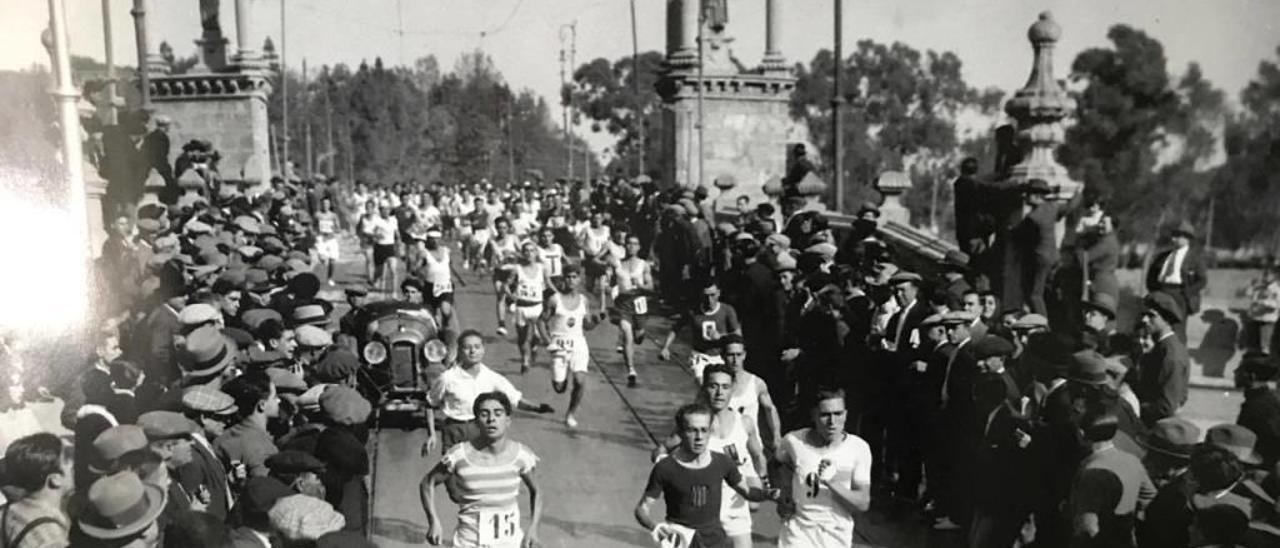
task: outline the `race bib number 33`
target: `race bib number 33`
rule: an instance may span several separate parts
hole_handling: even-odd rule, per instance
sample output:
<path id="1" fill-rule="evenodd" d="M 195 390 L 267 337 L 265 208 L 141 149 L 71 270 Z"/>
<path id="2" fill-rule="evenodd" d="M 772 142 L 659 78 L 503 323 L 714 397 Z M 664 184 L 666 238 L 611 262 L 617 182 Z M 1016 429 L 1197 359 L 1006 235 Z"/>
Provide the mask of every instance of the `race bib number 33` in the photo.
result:
<path id="1" fill-rule="evenodd" d="M 518 508 L 510 508 L 506 509 L 481 509 L 479 519 L 479 544 L 484 545 L 507 543 L 517 539 L 520 532 L 520 518 Z"/>

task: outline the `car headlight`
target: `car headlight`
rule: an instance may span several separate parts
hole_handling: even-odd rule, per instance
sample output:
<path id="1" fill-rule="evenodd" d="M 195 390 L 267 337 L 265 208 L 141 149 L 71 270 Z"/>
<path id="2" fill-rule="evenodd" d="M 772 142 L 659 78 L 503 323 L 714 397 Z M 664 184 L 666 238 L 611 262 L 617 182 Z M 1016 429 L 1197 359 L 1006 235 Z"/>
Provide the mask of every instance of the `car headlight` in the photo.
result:
<path id="1" fill-rule="evenodd" d="M 385 361 L 387 357 L 387 348 L 382 342 L 374 341 L 367 344 L 364 348 L 362 354 L 364 358 L 368 363 L 376 365 Z"/>
<path id="2" fill-rule="evenodd" d="M 445 344 L 438 339 L 432 339 L 423 345 L 423 357 L 430 362 L 443 362 L 447 355 L 448 350 Z"/>

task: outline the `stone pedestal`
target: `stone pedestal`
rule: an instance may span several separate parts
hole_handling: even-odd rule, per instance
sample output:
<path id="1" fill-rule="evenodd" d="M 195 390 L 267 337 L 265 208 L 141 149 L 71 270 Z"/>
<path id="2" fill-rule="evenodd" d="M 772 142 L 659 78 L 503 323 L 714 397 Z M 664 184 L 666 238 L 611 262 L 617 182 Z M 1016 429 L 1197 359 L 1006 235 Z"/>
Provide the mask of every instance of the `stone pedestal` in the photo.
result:
<path id="1" fill-rule="evenodd" d="M 265 188 L 270 179 L 267 103 L 272 88 L 268 73 L 260 71 L 243 71 L 221 74 L 194 74 L 153 77 L 150 81 L 152 99 L 156 113 L 168 115 L 173 122 L 169 132 L 172 144 L 170 161 L 174 160 L 181 151 L 181 146 L 193 139 L 207 139 L 222 156 L 219 165 L 219 172 L 224 181 L 242 183 L 250 193 L 256 193 L 255 188 Z"/>
<path id="2" fill-rule="evenodd" d="M 709 187 L 718 177 L 731 176 L 738 184 L 717 203 L 730 208 L 739 195 L 747 195 L 753 204 L 766 200 L 764 186 L 769 180 L 784 176 L 788 143 L 806 140 L 807 132 L 790 117 L 788 102 L 796 81 L 787 74 L 770 75 L 756 74 L 704 75 L 700 80 L 694 71 L 672 70 L 659 81 L 658 90 L 664 99 L 662 183 L 695 187 L 699 185 L 699 148 L 697 90 L 700 84 L 703 88 L 703 117 L 705 125 L 702 161 L 704 165 L 702 183 Z"/>

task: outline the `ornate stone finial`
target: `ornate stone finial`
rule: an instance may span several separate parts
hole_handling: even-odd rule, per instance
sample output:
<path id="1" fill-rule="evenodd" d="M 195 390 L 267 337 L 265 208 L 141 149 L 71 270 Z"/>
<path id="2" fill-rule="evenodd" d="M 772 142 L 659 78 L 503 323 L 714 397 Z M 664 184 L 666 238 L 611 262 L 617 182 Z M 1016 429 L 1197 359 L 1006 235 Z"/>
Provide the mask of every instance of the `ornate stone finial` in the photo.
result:
<path id="1" fill-rule="evenodd" d="M 876 188 L 881 194 L 885 201 L 880 205 L 881 219 L 886 222 L 891 221 L 906 225 L 910 225 L 910 212 L 902 202 L 902 195 L 913 186 L 911 179 L 906 173 L 899 171 L 887 171 L 880 174 L 875 183 Z"/>
<path id="2" fill-rule="evenodd" d="M 1017 121 L 1017 146 L 1023 150 L 1022 161 L 1010 169 L 1010 180 L 1021 184 L 1032 179 L 1043 179 L 1059 190 L 1054 197 L 1058 199 L 1071 199 L 1082 185 L 1070 179 L 1067 170 L 1055 160 L 1053 150 L 1066 139 L 1062 121 L 1075 108 L 1075 102 L 1054 77 L 1053 64 L 1053 51 L 1055 43 L 1060 39 L 1062 30 L 1047 10 L 1028 28 L 1028 37 L 1033 49 L 1033 65 L 1026 85 L 1017 91 L 1005 106 L 1006 112 Z"/>

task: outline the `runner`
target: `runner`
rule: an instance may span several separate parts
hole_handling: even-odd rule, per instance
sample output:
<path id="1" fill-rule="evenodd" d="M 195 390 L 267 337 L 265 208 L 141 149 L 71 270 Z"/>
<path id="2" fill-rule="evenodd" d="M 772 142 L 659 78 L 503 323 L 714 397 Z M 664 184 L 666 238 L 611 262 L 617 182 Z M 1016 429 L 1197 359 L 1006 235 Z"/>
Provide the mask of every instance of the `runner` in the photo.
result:
<path id="1" fill-rule="evenodd" d="M 780 470 L 779 485 L 785 491 L 777 509 L 783 520 L 778 546 L 782 548 L 845 548 L 852 546 L 854 533 L 854 515 L 865 512 L 870 504 L 871 472 L 872 458 L 870 448 L 864 440 L 845 431 L 846 411 L 845 392 L 841 389 L 822 389 L 817 392 L 811 415 L 814 425 L 785 435 L 777 455 Z"/>
<path id="2" fill-rule="evenodd" d="M 384 288 L 384 294 L 391 295 L 394 291 L 396 286 L 395 281 L 396 269 L 397 247 L 400 242 L 400 231 L 395 217 L 391 215 L 391 209 L 389 204 L 384 203 L 379 206 L 379 212 L 370 223 L 373 240 L 373 254 L 374 274 L 370 284 Z M 388 278 L 385 282 L 384 276 Z"/>
<path id="3" fill-rule="evenodd" d="M 547 225 L 538 232 L 538 244 L 540 255 L 540 260 L 549 278 L 554 279 L 560 277 L 565 264 L 565 254 L 563 249 L 559 244 L 554 242 L 554 231 L 551 226 Z"/>
<path id="4" fill-rule="evenodd" d="M 491 208 L 487 206 L 484 198 L 477 197 L 474 201 L 474 209 L 468 216 L 470 223 L 471 231 L 470 238 L 464 249 L 464 267 L 473 270 L 480 270 L 484 268 L 484 259 L 481 254 L 492 235 L 491 226 L 494 219 Z"/>
<path id="5" fill-rule="evenodd" d="M 576 428 L 577 422 L 574 414 L 581 402 L 586 387 L 585 378 L 590 359 L 589 350 L 584 330 L 593 329 L 599 320 L 598 316 L 589 314 L 589 300 L 580 290 L 581 270 L 579 266 L 570 264 L 564 267 L 562 290 L 547 297 L 541 319 L 542 329 L 546 334 L 552 359 L 553 389 L 558 393 L 564 393 L 569 384 L 569 372 L 572 372 L 572 388 L 569 407 L 565 417 L 565 424 L 570 428 Z"/>
<path id="6" fill-rule="evenodd" d="M 550 287 L 549 278 L 541 262 L 537 245 L 527 239 L 521 245 L 520 263 L 513 271 L 506 293 L 513 294 L 518 347 L 521 357 L 521 375 L 527 372 L 536 352 L 537 326 L 543 310 L 543 301 L 546 297 L 546 289 Z"/>
<path id="7" fill-rule="evenodd" d="M 756 425 L 731 406 L 736 374 L 730 366 L 722 364 L 708 366 L 704 374 L 699 400 L 708 404 L 713 413 L 711 418 L 710 449 L 730 457 L 750 486 L 760 488 L 765 486 L 761 478 L 767 477 L 767 462 Z M 731 492 L 722 497 L 720 517 L 725 532 L 733 542 L 734 548 L 749 548 L 751 544 L 752 518 L 749 504 L 742 496 Z M 680 445 L 680 437 L 674 432 L 659 449 L 659 459 L 663 450 L 670 452 Z"/>
<path id="8" fill-rule="evenodd" d="M 645 336 L 644 319 L 648 312 L 648 296 L 654 287 L 649 263 L 638 256 L 640 249 L 640 243 L 638 238 L 631 236 L 626 239 L 624 254 L 612 267 L 618 293 L 614 303 L 615 316 L 614 323 L 618 325 L 629 387 L 635 387 L 637 383 L 637 374 L 634 361 L 635 346 L 643 341 Z"/>
<path id="9" fill-rule="evenodd" d="M 506 336 L 508 332 L 506 326 L 506 318 L 509 308 L 513 302 L 509 289 L 514 271 L 519 261 L 520 255 L 520 247 L 518 238 L 511 231 L 511 221 L 504 217 L 500 217 L 494 222 L 495 234 L 484 251 L 484 257 L 490 264 L 494 265 L 493 280 L 496 296 L 497 335 Z"/>
<path id="10" fill-rule="evenodd" d="M 767 427 L 767 433 L 762 431 L 760 436 L 769 455 L 779 447 L 782 434 L 779 414 L 764 381 L 754 374 L 745 370 L 745 360 L 746 356 L 745 341 L 741 335 L 731 334 L 721 338 L 721 356 L 725 364 L 733 369 L 735 381 L 729 405 L 734 410 L 740 413 L 753 425 L 760 426 L 760 410 L 765 412 L 763 425 Z"/>
<path id="11" fill-rule="evenodd" d="M 659 459 L 654 465 L 644 492 L 635 510 L 635 517 L 641 526 L 652 532 L 654 539 L 664 546 L 697 547 L 723 547 L 728 539 L 720 518 L 722 494 L 726 483 L 737 494 L 750 501 L 777 500 L 780 492 L 775 489 L 766 490 L 750 485 L 733 460 L 725 454 L 710 450 L 713 410 L 703 404 L 692 404 L 680 407 L 675 417 L 680 444 L 668 457 Z M 663 497 L 667 511 L 666 522 L 656 523 L 649 513 L 659 496 Z"/>
<path id="12" fill-rule="evenodd" d="M 731 305 L 720 302 L 720 289 L 713 278 L 702 283 L 702 298 L 698 308 L 686 312 L 676 321 L 663 344 L 658 357 L 664 361 L 670 359 L 670 347 L 680 330 L 686 327 L 692 327 L 692 341 L 689 367 L 697 379 L 701 382 L 703 369 L 710 364 L 725 363 L 717 353 L 721 337 L 730 333 L 741 335 L 741 329 L 736 312 Z"/>
<path id="13" fill-rule="evenodd" d="M 376 238 L 375 227 L 378 216 L 378 207 L 374 199 L 368 199 L 364 206 L 364 211 L 357 224 L 356 230 L 360 243 L 362 253 L 365 259 L 366 277 L 370 286 L 374 284 L 376 270 L 373 251 Z"/>
<path id="14" fill-rule="evenodd" d="M 577 236 L 578 246 L 582 254 L 582 262 L 586 277 L 586 289 L 598 298 L 602 310 L 607 307 L 606 290 L 606 285 L 603 281 L 608 273 L 609 262 L 608 258 L 610 238 L 610 227 L 604 224 L 604 214 L 600 211 L 594 211 L 590 216 L 589 224 L 578 231 Z"/>
<path id="15" fill-rule="evenodd" d="M 448 323 L 453 316 L 453 281 L 450 251 L 448 247 L 440 245 L 442 234 L 438 227 L 432 227 L 425 232 L 424 274 L 423 278 L 426 283 L 425 288 L 426 292 L 425 300 L 435 308 L 439 310 L 442 317 L 442 323 Z"/>
<path id="16" fill-rule="evenodd" d="M 513 405 L 505 392 L 485 392 L 476 397 L 472 410 L 479 430 L 479 435 L 452 447 L 420 483 L 420 495 L 428 523 L 427 541 L 433 545 L 440 545 L 444 531 L 433 499 L 437 484 L 448 482 L 451 498 L 459 504 L 458 520 L 452 540 L 454 548 L 494 548 L 513 547 L 531 548 L 537 545 L 537 529 L 542 515 L 543 503 L 535 474 L 538 457 L 525 445 L 507 437 Z M 531 517 L 527 532 L 522 531 L 518 499 L 520 482 L 529 493 Z"/>
<path id="17" fill-rule="evenodd" d="M 316 232 L 316 252 L 318 259 L 326 265 L 326 279 L 329 286 L 337 285 L 334 279 L 335 265 L 340 259 L 340 250 L 338 234 L 339 226 L 339 217 L 333 210 L 333 204 L 331 198 L 326 196 L 320 201 L 320 211 L 315 214 Z"/>

